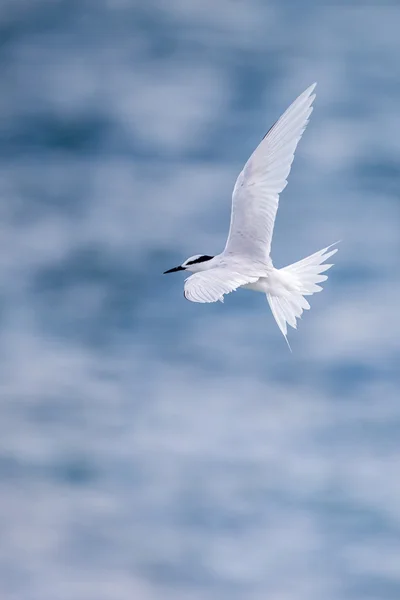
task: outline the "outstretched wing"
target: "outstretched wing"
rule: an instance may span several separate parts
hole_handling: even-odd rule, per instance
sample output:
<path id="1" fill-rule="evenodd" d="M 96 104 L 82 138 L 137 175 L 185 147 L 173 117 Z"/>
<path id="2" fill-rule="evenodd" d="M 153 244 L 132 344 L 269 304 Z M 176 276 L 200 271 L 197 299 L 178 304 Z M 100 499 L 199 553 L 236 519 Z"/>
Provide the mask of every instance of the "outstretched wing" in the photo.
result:
<path id="1" fill-rule="evenodd" d="M 233 191 L 230 229 L 224 253 L 231 255 L 241 255 L 265 262 L 269 258 L 273 229 L 278 206 L 280 192 L 285 188 L 296 148 L 308 122 L 312 109 L 312 103 L 315 97 L 314 93 L 315 83 L 299 96 L 271 128 L 248 160 L 237 180 Z"/>
<path id="2" fill-rule="evenodd" d="M 223 267 L 217 267 L 205 271 L 196 273 L 185 280 L 184 287 L 184 294 L 185 298 L 193 302 L 208 303 L 210 302 L 223 301 L 223 296 L 235 290 L 241 286 L 249 283 L 253 283 L 259 279 L 258 275 L 253 276 L 249 275 L 247 276 Z"/>

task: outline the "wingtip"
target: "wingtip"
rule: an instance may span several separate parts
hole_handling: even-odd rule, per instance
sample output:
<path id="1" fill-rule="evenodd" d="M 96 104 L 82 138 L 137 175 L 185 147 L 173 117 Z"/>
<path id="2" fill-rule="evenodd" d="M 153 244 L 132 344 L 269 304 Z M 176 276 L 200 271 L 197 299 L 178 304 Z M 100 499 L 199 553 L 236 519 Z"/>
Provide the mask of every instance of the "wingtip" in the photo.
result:
<path id="1" fill-rule="evenodd" d="M 316 97 L 316 93 L 314 93 L 315 88 L 317 84 L 315 81 L 314 83 L 304 90 L 304 92 L 299 97 L 303 99 L 303 101 L 307 101 L 307 102 L 310 106 L 310 111 L 314 110 L 313 109 L 311 105 L 312 105 Z"/>
<path id="2" fill-rule="evenodd" d="M 336 253 L 338 250 L 338 248 L 334 248 L 337 245 L 342 242 L 339 240 L 331 244 L 322 251 L 325 253 L 331 249 L 331 247 L 335 249 L 331 252 Z"/>
<path id="3" fill-rule="evenodd" d="M 302 95 L 305 97 L 308 97 L 312 95 L 317 85 L 317 82 L 315 82 L 305 89 Z M 313 96 L 315 97 L 315 93 Z"/>

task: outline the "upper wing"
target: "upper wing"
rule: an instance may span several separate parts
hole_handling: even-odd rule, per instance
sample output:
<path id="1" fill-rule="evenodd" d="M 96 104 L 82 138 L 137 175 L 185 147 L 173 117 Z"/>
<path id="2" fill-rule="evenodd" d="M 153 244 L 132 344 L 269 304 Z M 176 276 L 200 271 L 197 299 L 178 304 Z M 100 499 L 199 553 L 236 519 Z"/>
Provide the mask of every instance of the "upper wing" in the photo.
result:
<path id="1" fill-rule="evenodd" d="M 186 279 L 184 285 L 184 294 L 185 298 L 193 302 L 198 302 L 202 303 L 215 302 L 219 300 L 223 302 L 223 295 L 235 290 L 241 286 L 250 283 L 254 283 L 259 277 L 258 275 L 252 276 L 250 275 L 246 276 L 223 267 L 217 267 L 205 271 L 196 273 Z"/>
<path id="2" fill-rule="evenodd" d="M 226 254 L 251 256 L 253 260 L 260 260 L 264 262 L 268 259 L 270 252 L 272 235 L 278 204 L 280 192 L 285 188 L 297 145 L 308 122 L 309 117 L 312 111 L 312 103 L 315 97 L 312 93 L 316 84 L 313 84 L 296 99 L 286 111 L 270 129 L 251 156 L 244 167 L 237 180 L 233 191 L 230 230 L 224 252 Z"/>

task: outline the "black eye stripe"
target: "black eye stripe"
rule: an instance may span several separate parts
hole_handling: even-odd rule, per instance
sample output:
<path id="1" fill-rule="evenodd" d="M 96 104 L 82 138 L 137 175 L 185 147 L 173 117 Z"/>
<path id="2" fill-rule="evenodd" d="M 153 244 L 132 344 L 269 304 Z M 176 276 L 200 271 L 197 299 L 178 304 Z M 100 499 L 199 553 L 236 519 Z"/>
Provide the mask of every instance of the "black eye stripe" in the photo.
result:
<path id="1" fill-rule="evenodd" d="M 186 264 L 187 266 L 203 262 L 210 260 L 213 258 L 212 256 L 204 255 L 194 260 L 187 263 Z"/>

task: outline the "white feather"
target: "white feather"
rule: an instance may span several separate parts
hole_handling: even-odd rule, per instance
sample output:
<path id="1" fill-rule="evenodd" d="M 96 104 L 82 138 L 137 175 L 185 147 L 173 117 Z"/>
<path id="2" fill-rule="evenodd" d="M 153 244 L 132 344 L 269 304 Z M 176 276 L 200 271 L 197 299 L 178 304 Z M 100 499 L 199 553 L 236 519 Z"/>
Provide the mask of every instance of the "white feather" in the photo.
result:
<path id="1" fill-rule="evenodd" d="M 185 280 L 184 289 L 184 294 L 185 298 L 193 302 L 208 303 L 210 302 L 223 301 L 223 296 L 246 284 L 255 282 L 260 278 L 256 276 L 245 275 L 235 272 L 223 267 L 217 267 L 209 270 L 196 273 Z"/>
<path id="2" fill-rule="evenodd" d="M 268 261 L 269 257 L 274 224 L 278 206 L 280 192 L 285 188 L 297 145 L 308 122 L 312 109 L 312 103 L 315 97 L 312 93 L 316 84 L 313 84 L 298 97 L 271 128 L 248 160 L 237 180 L 233 191 L 230 229 L 225 249 L 222 254 L 248 256 L 253 260 Z"/>

